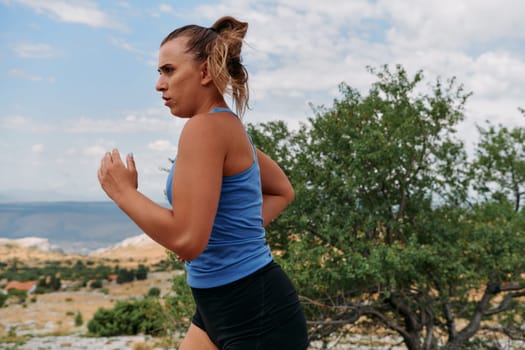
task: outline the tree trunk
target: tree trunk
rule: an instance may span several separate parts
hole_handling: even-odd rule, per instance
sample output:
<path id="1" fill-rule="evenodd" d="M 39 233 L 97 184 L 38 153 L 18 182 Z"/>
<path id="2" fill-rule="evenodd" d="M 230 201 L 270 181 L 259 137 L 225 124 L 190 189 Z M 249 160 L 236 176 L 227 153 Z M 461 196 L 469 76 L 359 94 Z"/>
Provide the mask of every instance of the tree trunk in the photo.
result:
<path id="1" fill-rule="evenodd" d="M 404 342 L 408 349 L 409 350 L 422 350 L 421 343 L 418 335 L 416 334 L 409 334 L 411 335 L 403 336 Z"/>

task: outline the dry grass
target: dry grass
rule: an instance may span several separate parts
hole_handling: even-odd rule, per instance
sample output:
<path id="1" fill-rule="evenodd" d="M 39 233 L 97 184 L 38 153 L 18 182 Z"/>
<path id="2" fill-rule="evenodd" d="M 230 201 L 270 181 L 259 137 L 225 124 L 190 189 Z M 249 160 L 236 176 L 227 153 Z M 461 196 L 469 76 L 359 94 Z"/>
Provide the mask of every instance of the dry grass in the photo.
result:
<path id="1" fill-rule="evenodd" d="M 46 261 L 61 261 L 83 259 L 84 257 L 80 255 L 59 253 L 60 252 L 47 252 L 39 250 L 35 248 L 30 248 L 19 246 L 15 244 L 0 244 L 0 262 L 6 262 L 10 260 L 16 259 L 23 262 L 28 266 L 37 266 Z"/>
<path id="2" fill-rule="evenodd" d="M 152 265 L 167 259 L 167 253 L 165 248 L 154 242 L 148 242 L 140 246 L 133 246 L 111 249 L 113 250 L 93 254 L 89 256 L 92 259 L 107 261 L 111 261 L 118 260 L 121 267 L 131 266 L 135 266 L 139 264 Z"/>
<path id="3" fill-rule="evenodd" d="M 151 350 L 155 349 L 150 345 L 145 342 L 141 341 L 136 341 L 138 342 L 134 342 L 131 347 L 132 350 Z"/>

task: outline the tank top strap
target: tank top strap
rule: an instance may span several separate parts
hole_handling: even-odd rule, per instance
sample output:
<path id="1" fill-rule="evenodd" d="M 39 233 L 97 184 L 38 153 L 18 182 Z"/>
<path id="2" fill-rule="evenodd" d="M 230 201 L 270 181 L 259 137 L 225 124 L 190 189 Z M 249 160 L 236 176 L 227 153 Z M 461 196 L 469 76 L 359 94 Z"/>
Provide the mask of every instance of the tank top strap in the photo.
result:
<path id="1" fill-rule="evenodd" d="M 210 113 L 227 112 L 228 112 L 238 117 L 236 113 L 233 112 L 230 108 L 226 107 L 216 107 L 211 110 Z"/>

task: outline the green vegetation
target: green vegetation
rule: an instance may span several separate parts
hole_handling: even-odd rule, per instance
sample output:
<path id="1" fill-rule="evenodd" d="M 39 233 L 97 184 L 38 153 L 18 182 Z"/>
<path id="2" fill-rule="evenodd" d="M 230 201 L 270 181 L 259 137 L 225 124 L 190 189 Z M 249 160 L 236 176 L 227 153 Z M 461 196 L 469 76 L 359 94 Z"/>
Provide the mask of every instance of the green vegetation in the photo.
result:
<path id="1" fill-rule="evenodd" d="M 0 344 L 5 343 L 9 343 L 14 345 L 8 349 L 11 349 L 15 350 L 26 343 L 29 337 L 30 336 L 24 335 L 18 335 L 16 331 L 16 327 L 10 327 L 6 335 L 4 336 L 0 336 Z"/>
<path id="2" fill-rule="evenodd" d="M 41 294 L 60 290 L 61 286 L 61 281 L 59 277 L 58 278 L 56 274 L 43 278 L 41 277 L 38 282 L 37 288 L 34 293 Z"/>
<path id="3" fill-rule="evenodd" d="M 89 284 L 90 288 L 94 289 L 98 289 L 103 287 L 103 284 L 101 279 L 97 279 L 93 281 Z"/>
<path id="4" fill-rule="evenodd" d="M 0 279 L 23 281 L 39 281 L 43 280 L 45 284 L 52 283 L 49 285 L 39 285 L 44 288 L 50 287 L 51 290 L 57 287 L 57 280 L 51 281 L 49 279 L 58 278 L 62 280 L 82 280 L 86 281 L 98 278 L 101 276 L 104 278 L 113 272 L 113 268 L 109 266 L 101 264 L 95 266 L 95 262 L 91 261 L 83 262 L 79 260 L 73 265 L 70 263 L 63 264 L 59 261 L 51 261 L 45 262 L 45 266 L 27 266 L 22 262 L 17 259 L 12 259 L 6 262 L 5 266 L 0 267 Z"/>
<path id="5" fill-rule="evenodd" d="M 175 329 L 182 332 L 186 331 L 190 323 L 192 317 L 195 311 L 195 304 L 191 292 L 191 290 L 186 281 L 186 275 L 174 276 L 172 289 L 175 294 L 166 296 L 165 299 L 165 305 L 168 315 L 170 315 L 169 321 Z"/>
<path id="6" fill-rule="evenodd" d="M 117 301 L 113 309 L 108 309 L 102 308 L 97 310 L 92 320 L 89 321 L 87 326 L 91 335 L 96 336 L 105 336 L 132 335 L 140 333 L 156 336 L 161 336 L 166 335 L 168 322 L 167 321 L 165 311 L 157 298 L 145 298 L 140 300 Z"/>
<path id="7" fill-rule="evenodd" d="M 83 319 L 82 314 L 79 312 L 78 311 L 75 315 L 74 322 L 75 326 L 80 327 L 78 326 L 82 326 L 84 322 Z"/>
<path id="8" fill-rule="evenodd" d="M 102 264 L 95 264 L 95 262 L 89 260 L 85 263 L 79 260 L 74 264 L 70 261 L 65 261 L 63 264 L 58 261 L 51 261 L 45 262 L 45 267 L 32 267 L 26 266 L 17 259 L 13 259 L 3 265 L 0 269 L 0 279 L 21 281 L 21 282 L 34 280 L 38 281 L 36 293 L 45 293 L 60 290 L 63 280 L 76 281 L 82 281 L 85 286 L 88 281 L 92 281 L 91 288 L 102 288 L 102 280 L 107 279 L 113 274 L 117 274 L 117 283 L 126 283 L 135 280 L 143 280 L 147 278 L 149 268 L 142 264 L 139 264 L 136 269 L 122 269 L 117 266 L 113 267 Z"/>
<path id="9" fill-rule="evenodd" d="M 457 136 L 457 127 L 464 118 L 465 103 L 470 95 L 454 79 L 423 85 L 424 78 L 421 71 L 410 77 L 400 65 L 393 70 L 386 66 L 370 70 L 377 78 L 366 96 L 344 83 L 340 88 L 342 97 L 330 107 L 314 108 L 315 115 L 297 131 L 290 131 L 284 122 L 272 122 L 248 127 L 256 145 L 279 162 L 290 177 L 296 191 L 295 201 L 268 229 L 269 243 L 281 253 L 279 260 L 294 279 L 305 305 L 312 339 L 325 339 L 333 334 L 347 332 L 350 324 L 360 321 L 360 325 L 386 329 L 398 333 L 409 350 L 432 349 L 441 346 L 446 349 L 457 349 L 469 346 L 490 335 L 506 336 L 515 339 L 524 339 L 525 297 L 525 209 L 523 202 L 525 191 L 525 128 L 506 128 L 489 124 L 478 128 L 480 139 L 473 152 L 467 153 L 467 148 Z"/>
<path id="10" fill-rule="evenodd" d="M 8 295 L 6 294 L 4 294 L 0 292 L 0 309 L 4 305 L 8 297 Z"/>
<path id="11" fill-rule="evenodd" d="M 7 293 L 7 297 L 10 298 L 16 298 L 18 299 L 18 303 L 23 303 L 26 301 L 27 297 L 27 293 L 28 292 L 14 289 L 9 289 Z"/>
<path id="12" fill-rule="evenodd" d="M 147 295 L 149 297 L 159 297 L 161 293 L 161 290 L 159 288 L 155 287 L 151 287 L 148 292 Z"/>

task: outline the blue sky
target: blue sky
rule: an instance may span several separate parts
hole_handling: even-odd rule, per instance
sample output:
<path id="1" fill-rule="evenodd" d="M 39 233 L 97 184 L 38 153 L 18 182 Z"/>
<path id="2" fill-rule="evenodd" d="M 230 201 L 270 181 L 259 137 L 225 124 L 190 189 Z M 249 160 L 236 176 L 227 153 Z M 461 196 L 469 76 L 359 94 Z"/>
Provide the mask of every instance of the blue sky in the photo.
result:
<path id="1" fill-rule="evenodd" d="M 250 73 L 251 109 L 243 120 L 254 123 L 282 119 L 293 127 L 313 116 L 309 105 L 329 105 L 338 95 L 338 84 L 344 82 L 366 93 L 373 79 L 364 67 L 401 63 L 411 74 L 422 68 L 429 82 L 438 76 L 445 78 L 455 76 L 474 94 L 467 104 L 467 120 L 460 127 L 460 133 L 469 146 L 474 143 L 477 135 L 474 125 L 489 120 L 509 126 L 525 126 L 525 119 L 516 109 L 525 105 L 525 2 L 518 0 L 452 0 L 344 1 L 294 0 L 146 1 L 0 0 L 0 201 L 106 200 L 95 179 L 99 161 L 105 151 L 117 146 L 124 153 L 133 152 L 137 161 L 140 190 L 156 201 L 163 201 L 163 187 L 167 175 L 159 169 L 169 165 L 168 159 L 175 155 L 178 135 L 184 122 L 170 116 L 154 86 L 157 78 L 156 63 L 159 43 L 166 34 L 177 27 L 191 23 L 209 26 L 221 15 L 233 15 L 250 24 L 243 59 Z"/>

